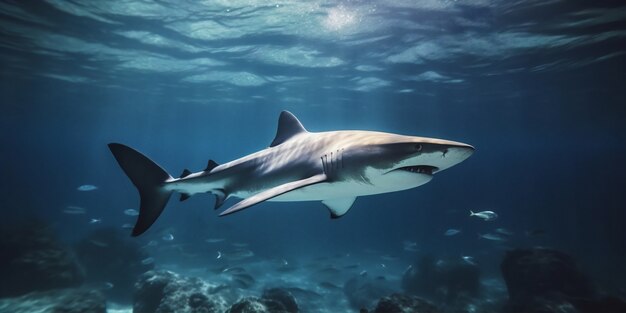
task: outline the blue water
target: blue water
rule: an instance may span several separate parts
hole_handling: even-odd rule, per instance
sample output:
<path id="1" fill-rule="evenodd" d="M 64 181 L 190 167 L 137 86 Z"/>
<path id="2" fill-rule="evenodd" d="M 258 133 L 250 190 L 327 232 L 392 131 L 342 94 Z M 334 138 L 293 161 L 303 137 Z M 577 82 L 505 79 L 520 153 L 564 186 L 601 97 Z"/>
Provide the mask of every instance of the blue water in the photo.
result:
<path id="1" fill-rule="evenodd" d="M 138 207 L 139 196 L 105 145 L 117 141 L 140 150 L 175 176 L 185 168 L 200 172 L 210 158 L 222 164 L 267 147 L 275 135 L 278 117 L 282 110 L 292 111 L 309 131 L 364 129 L 461 141 L 477 147 L 474 155 L 462 163 L 436 176 L 429 184 L 406 191 L 358 198 L 347 216 L 331 221 L 325 206 L 315 202 L 263 203 L 231 216 L 217 217 L 211 195 L 199 195 L 180 203 L 175 195 L 160 218 L 146 234 L 133 239 L 143 245 L 154 239 L 162 249 L 151 250 L 156 266 L 192 274 L 197 268 L 218 268 L 217 251 L 234 242 L 245 243 L 255 256 L 244 261 L 249 268 L 263 267 L 266 262 L 286 260 L 297 265 L 299 270 L 281 278 L 297 280 L 312 259 L 340 255 L 351 258 L 344 262 L 397 282 L 405 268 L 421 254 L 441 258 L 474 257 L 484 277 L 499 278 L 499 264 L 507 248 L 545 246 L 568 252 L 608 293 L 624 292 L 626 277 L 626 218 L 624 184 L 626 176 L 626 97 L 625 8 L 620 2 L 510 1 L 280 1 L 221 1 L 202 3 L 190 1 L 118 1 L 106 2 L 49 0 L 38 3 L 7 1 L 0 2 L 0 120 L 2 225 L 34 215 L 49 222 L 67 244 L 77 243 L 97 228 L 114 227 L 129 234 L 121 225 L 135 222 L 124 210 Z M 514 233 L 506 243 L 496 243 L 477 236 L 503 227 Z M 494 210 L 500 217 L 492 223 L 469 217 L 469 211 Z M 85 208 L 87 214 L 65 214 L 67 205 Z M 169 253 L 166 247 L 181 244 L 185 253 Z M 80 191 L 76 188 L 87 183 L 99 187 L 92 191 Z M 405 251 L 403 241 L 416 243 L 417 251 Z M 207 238 L 226 238 L 219 245 L 205 242 Z M 451 227 L 462 231 L 456 236 L 443 235 Z M 169 232 L 176 238 L 170 243 L 161 239 Z M 541 230 L 541 236 L 526 236 L 526 232 Z M 91 218 L 103 220 L 90 225 Z"/>

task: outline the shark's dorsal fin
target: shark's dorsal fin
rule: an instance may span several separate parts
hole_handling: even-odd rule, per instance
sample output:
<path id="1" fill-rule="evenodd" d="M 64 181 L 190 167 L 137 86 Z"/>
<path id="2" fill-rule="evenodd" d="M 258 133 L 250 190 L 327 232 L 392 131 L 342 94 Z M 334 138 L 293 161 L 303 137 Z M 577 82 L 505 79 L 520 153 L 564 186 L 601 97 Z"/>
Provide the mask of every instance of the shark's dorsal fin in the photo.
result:
<path id="1" fill-rule="evenodd" d="M 207 166 L 204 171 L 206 172 L 210 171 L 214 168 L 218 166 L 219 164 L 217 163 L 213 160 L 209 160 Z"/>
<path id="2" fill-rule="evenodd" d="M 327 180 L 326 174 L 318 174 L 305 179 L 294 181 L 268 189 L 245 199 L 237 203 L 220 214 L 222 216 L 234 213 L 256 204 L 270 199 L 288 192 L 307 186 L 323 182 Z"/>
<path id="3" fill-rule="evenodd" d="M 183 178 L 191 174 L 191 171 L 187 169 L 184 169 L 180 176 L 180 178 Z"/>
<path id="4" fill-rule="evenodd" d="M 287 111 L 282 111 L 279 118 L 277 131 L 276 135 L 274 139 L 270 145 L 272 147 L 279 145 L 288 140 L 294 136 L 301 133 L 306 133 L 307 131 L 296 117 L 291 113 Z"/>
<path id="5" fill-rule="evenodd" d="M 345 198 L 331 199 L 322 201 L 323 204 L 329 209 L 332 220 L 338 218 L 346 214 L 353 204 L 357 197 L 352 198 Z"/>

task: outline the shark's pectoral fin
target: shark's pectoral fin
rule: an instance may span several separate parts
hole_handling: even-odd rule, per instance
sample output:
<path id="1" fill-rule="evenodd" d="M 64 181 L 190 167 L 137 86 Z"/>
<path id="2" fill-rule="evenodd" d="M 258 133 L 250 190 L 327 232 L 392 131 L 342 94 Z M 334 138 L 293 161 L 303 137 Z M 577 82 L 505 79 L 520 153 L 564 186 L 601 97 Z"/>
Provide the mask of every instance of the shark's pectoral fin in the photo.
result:
<path id="1" fill-rule="evenodd" d="M 326 181 L 327 179 L 326 174 L 319 174 L 314 176 L 304 179 L 283 184 L 259 193 L 255 195 L 242 200 L 220 214 L 222 216 L 234 213 L 256 204 L 294 190 L 311 185 Z"/>
<path id="2" fill-rule="evenodd" d="M 346 198 L 328 199 L 321 202 L 329 209 L 332 220 L 340 217 L 347 213 L 347 211 L 351 208 L 353 204 L 357 197 L 350 198 Z"/>

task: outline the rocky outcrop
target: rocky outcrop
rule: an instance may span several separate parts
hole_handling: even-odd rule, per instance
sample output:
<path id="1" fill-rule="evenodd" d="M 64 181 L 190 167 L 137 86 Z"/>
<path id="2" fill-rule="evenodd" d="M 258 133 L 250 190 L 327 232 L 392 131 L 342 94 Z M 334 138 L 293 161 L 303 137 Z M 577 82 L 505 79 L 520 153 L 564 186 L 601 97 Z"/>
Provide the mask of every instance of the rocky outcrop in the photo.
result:
<path id="1" fill-rule="evenodd" d="M 164 313 L 168 312 L 193 313 L 221 313 L 225 311 L 227 307 L 225 299 L 214 293 L 209 293 L 216 287 L 197 278 L 188 278 L 169 271 L 150 271 L 143 274 L 135 285 L 134 301 L 133 308 L 133 313 Z"/>
<path id="2" fill-rule="evenodd" d="M 296 299 L 289 291 L 281 288 L 272 288 L 264 290 L 262 298 L 253 297 L 249 297 L 241 299 L 230 307 L 227 313 L 299 313 L 299 308 Z"/>
<path id="3" fill-rule="evenodd" d="M 535 248 L 531 249 L 518 249 L 507 252 L 501 266 L 502 274 L 505 280 L 509 295 L 509 300 L 504 310 L 508 313 L 520 313 L 529 312 L 552 313 L 562 312 L 575 313 L 595 313 L 599 312 L 608 313 L 626 312 L 626 302 L 615 298 L 606 298 L 602 299 L 597 297 L 591 283 L 578 267 L 572 257 L 562 252 L 556 250 L 543 248 Z"/>
<path id="4" fill-rule="evenodd" d="M 120 302 L 131 302 L 134 285 L 140 275 L 153 268 L 154 264 L 144 264 L 141 262 L 149 256 L 140 247 L 137 242 L 130 239 L 127 234 L 122 233 L 120 230 L 111 228 L 104 228 L 95 231 L 88 236 L 76 246 L 76 254 L 85 271 L 86 281 L 92 283 L 109 283 L 113 286 L 105 292 L 107 298 Z"/>
<path id="5" fill-rule="evenodd" d="M 428 297 L 440 303 L 452 304 L 463 300 L 470 297 L 475 297 L 479 295 L 480 289 L 480 273 L 478 267 L 461 260 L 440 260 L 436 261 L 428 257 L 424 257 L 415 264 L 409 267 L 402 276 L 402 286 L 405 292 L 409 294 Z"/>
<path id="6" fill-rule="evenodd" d="M 58 289 L 53 291 L 37 292 L 27 294 L 20 297 L 3 299 L 0 300 L 0 312 L 23 313 L 30 313 L 34 312 L 43 313 L 106 313 L 106 303 L 104 297 L 100 292 L 78 289 Z"/>
<path id="7" fill-rule="evenodd" d="M 288 313 L 298 313 L 300 309 L 299 308 L 296 298 L 288 291 L 284 289 L 280 288 L 268 288 L 263 293 L 262 298 L 270 308 L 275 308 L 284 311 Z"/>
<path id="8" fill-rule="evenodd" d="M 11 227 L 4 227 L 0 232 L 0 278 L 0 297 L 13 297 L 36 291 L 43 291 L 61 288 L 75 287 L 83 282 L 83 273 L 70 249 L 59 242 L 50 227 L 42 222 L 35 220 L 18 224 Z"/>
<path id="9" fill-rule="evenodd" d="M 523 301 L 538 297 L 543 297 L 550 294 L 558 294 L 570 297 L 590 297 L 594 294 L 591 285 L 586 277 L 578 268 L 573 259 L 569 255 L 556 250 L 540 248 L 532 249 L 519 249 L 508 251 L 501 265 L 502 274 L 507 286 L 510 299 L 515 302 Z"/>
<path id="10" fill-rule="evenodd" d="M 415 296 L 414 296 L 395 293 L 391 295 L 380 299 L 373 313 L 439 313 L 441 312 L 432 304 L 425 300 Z"/>
<path id="11" fill-rule="evenodd" d="M 363 276 L 356 276 L 347 281 L 344 285 L 344 292 L 351 306 L 356 309 L 367 308 L 373 307 L 376 303 L 377 299 L 392 294 L 394 291 L 387 281 L 368 277 L 367 274 Z"/>

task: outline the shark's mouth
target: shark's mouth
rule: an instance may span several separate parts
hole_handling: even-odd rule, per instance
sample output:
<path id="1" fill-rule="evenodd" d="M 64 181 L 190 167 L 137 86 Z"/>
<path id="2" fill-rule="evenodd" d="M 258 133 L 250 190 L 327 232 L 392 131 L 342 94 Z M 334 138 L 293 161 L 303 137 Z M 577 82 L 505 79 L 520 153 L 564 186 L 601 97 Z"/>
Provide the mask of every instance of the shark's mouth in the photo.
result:
<path id="1" fill-rule="evenodd" d="M 395 170 L 397 170 L 406 171 L 414 173 L 424 174 L 429 175 L 434 175 L 432 174 L 439 170 L 438 169 L 437 167 L 425 165 L 420 165 L 416 166 L 410 166 L 402 167 Z"/>

